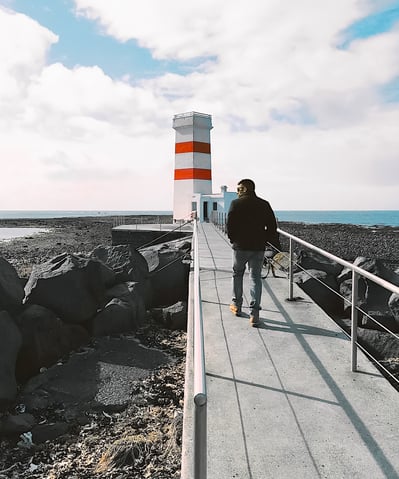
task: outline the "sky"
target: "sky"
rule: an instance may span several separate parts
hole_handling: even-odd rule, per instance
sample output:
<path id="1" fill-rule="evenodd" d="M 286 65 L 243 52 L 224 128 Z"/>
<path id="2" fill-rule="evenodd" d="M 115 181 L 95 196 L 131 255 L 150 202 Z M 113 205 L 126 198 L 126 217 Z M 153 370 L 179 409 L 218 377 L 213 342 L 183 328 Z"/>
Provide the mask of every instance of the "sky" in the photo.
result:
<path id="1" fill-rule="evenodd" d="M 399 209 L 399 0 L 245 0 L 208 0 L 194 1 L 164 0 L 0 0 L 0 209 L 123 210 L 173 210 L 174 141 L 173 115 L 193 111 L 212 115 L 213 128 L 211 134 L 213 192 L 218 192 L 223 184 L 234 192 L 238 179 L 253 178 L 258 195 L 268 199 L 275 210 L 336 210 Z"/>

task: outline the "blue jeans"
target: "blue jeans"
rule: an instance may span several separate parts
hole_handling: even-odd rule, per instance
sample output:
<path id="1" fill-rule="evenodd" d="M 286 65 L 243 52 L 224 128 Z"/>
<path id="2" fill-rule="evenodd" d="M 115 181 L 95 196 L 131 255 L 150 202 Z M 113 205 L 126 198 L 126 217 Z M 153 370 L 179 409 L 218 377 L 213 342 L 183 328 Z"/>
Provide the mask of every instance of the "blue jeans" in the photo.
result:
<path id="1" fill-rule="evenodd" d="M 247 263 L 248 265 L 250 280 L 250 298 L 251 296 L 250 307 L 251 313 L 260 310 L 261 308 L 260 304 L 262 291 L 262 280 L 261 275 L 264 256 L 264 251 L 255 251 L 233 250 L 233 303 L 239 307 L 242 307 L 243 297 L 243 277 Z"/>

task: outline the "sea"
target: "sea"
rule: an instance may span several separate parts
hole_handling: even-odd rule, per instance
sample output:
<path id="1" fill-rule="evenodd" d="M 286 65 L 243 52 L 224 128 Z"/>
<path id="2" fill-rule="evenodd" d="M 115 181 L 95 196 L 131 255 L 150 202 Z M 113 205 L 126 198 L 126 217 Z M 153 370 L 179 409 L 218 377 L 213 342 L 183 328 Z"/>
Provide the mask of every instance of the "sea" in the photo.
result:
<path id="1" fill-rule="evenodd" d="M 278 222 L 297 222 L 313 224 L 334 223 L 359 225 L 371 227 L 374 226 L 388 226 L 399 227 L 399 210 L 276 210 L 275 212 Z M 153 210 L 144 211 L 116 210 L 25 210 L 0 210 L 0 219 L 31 219 L 38 218 L 42 219 L 70 217 L 93 217 L 116 216 L 147 215 L 172 215 L 173 211 Z M 28 235 L 26 228 L 0 228 L 0 240 L 5 240 Z M 36 228 L 29 228 L 31 234 L 35 234 L 46 231 L 44 229 Z"/>
<path id="2" fill-rule="evenodd" d="M 348 224 L 364 226 L 399 226 L 399 210 L 293 210 L 275 211 L 278 221 L 297 222 L 313 224 L 329 223 Z"/>

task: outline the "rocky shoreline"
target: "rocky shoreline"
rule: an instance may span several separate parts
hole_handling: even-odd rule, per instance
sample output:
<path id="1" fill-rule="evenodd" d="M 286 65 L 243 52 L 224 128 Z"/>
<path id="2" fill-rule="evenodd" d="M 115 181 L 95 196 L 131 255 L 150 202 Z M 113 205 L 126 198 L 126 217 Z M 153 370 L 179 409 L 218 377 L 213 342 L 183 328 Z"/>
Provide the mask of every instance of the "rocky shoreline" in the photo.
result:
<path id="1" fill-rule="evenodd" d="M 49 232 L 36 234 L 28 237 L 15 239 L 11 241 L 0 241 L 0 255 L 12 264 L 16 269 L 20 277 L 28 277 L 34 264 L 39 264 L 61 253 L 88 253 L 99 245 L 111 245 L 112 241 L 111 229 L 123 219 L 124 224 L 156 224 L 160 222 L 166 224 L 172 222 L 172 216 L 168 215 L 163 216 L 151 215 L 139 215 L 137 216 L 115 217 L 111 216 L 97 217 L 87 217 L 43 219 L 0 219 L 0 228 L 6 227 L 15 228 L 23 227 L 42 228 L 49 230 Z"/>
<path id="2" fill-rule="evenodd" d="M 78 218 L 34 219 L 14 219 L 0 220 L 0 227 L 32 227 L 49 229 L 49 233 L 42 233 L 25 238 L 16 239 L 9 242 L 0 241 L 0 255 L 9 261 L 17 270 L 21 277 L 25 277 L 29 274 L 33 264 L 37 264 L 63 252 L 73 253 L 82 252 L 91 252 L 98 244 L 111 244 L 111 228 L 121 219 L 113 217 L 82 217 Z M 381 259 L 393 268 L 399 267 L 399 227 L 383 226 L 367 227 L 363 226 L 340 224 L 313 224 L 290 222 L 280 222 L 279 226 L 282 230 L 299 237 L 331 253 L 349 261 L 353 261 L 358 256 Z M 172 216 L 144 216 L 129 216 L 122 218 L 126 224 L 146 223 L 155 224 L 161 219 L 162 223 L 172 223 Z M 288 241 L 281 236 L 282 248 L 287 250 Z"/>
<path id="3" fill-rule="evenodd" d="M 132 398 L 122 410 L 102 410 L 68 411 L 54 404 L 43 413 L 43 424 L 60 424 L 67 419 L 69 426 L 68 432 L 57 439 L 26 447 L 13 438 L 0 439 L 0 478 L 70 479 L 107 477 L 116 479 L 149 477 L 154 478 L 178 478 L 180 474 L 181 433 L 182 421 L 186 335 L 184 331 L 170 331 L 161 326 L 150 316 L 145 326 L 137 331 L 134 336 L 143 346 L 163 352 L 169 359 L 166 363 L 153 369 L 140 379 L 131 382 Z M 13 220 L 0 220 L 0 227 L 24 227 L 47 228 L 49 232 L 9 241 L 0 241 L 0 255 L 14 266 L 21 278 L 28 278 L 34 264 L 39 264 L 61 253 L 88 253 L 100 244 L 112 245 L 111 228 L 121 219 L 110 217 Z M 312 225 L 303 223 L 281 222 L 279 228 L 351 262 L 357 255 L 381 259 L 387 267 L 396 270 L 399 266 L 399 228 L 389 227 L 363 227 L 352 225 L 332 224 Z M 160 218 L 151 216 L 134 216 L 122 219 L 127 223 L 157 223 Z M 72 353 L 89 359 L 91 352 L 100 350 L 99 341 L 95 341 L 89 347 Z M 120 335 L 108 340 L 130 341 L 129 335 Z M 282 248 L 287 251 L 288 240 L 281 236 Z M 172 217 L 161 217 L 163 223 L 171 223 Z M 69 358 L 64 358 L 58 366 L 68 362 Z M 16 409 L 21 408 L 21 404 L 15 404 Z"/>
<path id="4" fill-rule="evenodd" d="M 34 436 L 0 434 L 0 478 L 70 479 L 107 477 L 112 478 L 180 478 L 182 412 L 183 404 L 186 331 L 166 329 L 148 314 L 145 324 L 133 334 L 120 334 L 95 339 L 62 359 L 33 379 L 33 390 L 40 393 L 24 397 L 22 387 L 16 403 L 0 416 L 3 432 L 9 427 L 7 415 L 36 424 Z M 111 245 L 111 230 L 116 218 L 70 218 L 38 220 L 1 220 L 0 227 L 45 227 L 49 232 L 9 241 L 0 241 L 0 255 L 13 265 L 22 279 L 27 279 L 34 264 L 40 264 L 61 253 L 88 253 L 99 245 Z M 94 403 L 87 403 L 85 393 L 89 387 L 96 393 L 96 400 L 100 395 L 111 397 L 111 405 L 104 407 L 104 397 L 100 397 L 101 407 Z M 129 223 L 158 223 L 159 217 L 142 216 L 124 218 Z M 36 403 L 34 416 L 24 413 L 26 405 L 33 399 Z M 94 376 L 78 381 L 82 371 L 93 371 Z M 89 364 L 101 364 L 101 371 L 90 369 Z M 164 216 L 162 223 L 169 223 L 172 218 Z M 44 390 L 46 397 L 39 397 Z M 26 430 L 26 423 L 20 426 Z"/>

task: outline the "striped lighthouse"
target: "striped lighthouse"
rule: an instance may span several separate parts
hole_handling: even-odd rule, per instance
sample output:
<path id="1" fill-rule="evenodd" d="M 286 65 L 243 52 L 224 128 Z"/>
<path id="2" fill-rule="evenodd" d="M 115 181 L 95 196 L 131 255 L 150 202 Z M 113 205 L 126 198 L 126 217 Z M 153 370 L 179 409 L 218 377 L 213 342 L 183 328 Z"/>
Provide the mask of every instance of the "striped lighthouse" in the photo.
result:
<path id="1" fill-rule="evenodd" d="M 191 211 L 194 209 L 192 203 L 193 195 L 200 194 L 208 195 L 212 193 L 211 160 L 210 131 L 212 128 L 212 122 L 211 115 L 193 112 L 174 115 L 173 126 L 176 132 L 175 147 L 174 192 L 173 220 L 176 221 L 187 220 L 190 216 Z"/>

